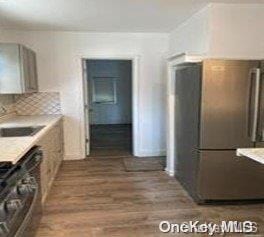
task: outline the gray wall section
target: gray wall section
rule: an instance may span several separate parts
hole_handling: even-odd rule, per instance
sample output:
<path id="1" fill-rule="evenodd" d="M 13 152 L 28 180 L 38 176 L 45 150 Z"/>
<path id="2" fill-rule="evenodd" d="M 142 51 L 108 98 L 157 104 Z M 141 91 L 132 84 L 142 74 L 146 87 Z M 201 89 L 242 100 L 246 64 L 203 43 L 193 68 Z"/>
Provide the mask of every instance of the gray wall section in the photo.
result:
<path id="1" fill-rule="evenodd" d="M 132 121 L 132 62 L 129 60 L 87 60 L 88 82 L 89 91 L 90 108 L 93 110 L 90 114 L 90 124 L 130 124 Z M 116 77 L 117 104 L 100 104 L 92 103 L 92 84 L 91 82 L 93 77 Z"/>

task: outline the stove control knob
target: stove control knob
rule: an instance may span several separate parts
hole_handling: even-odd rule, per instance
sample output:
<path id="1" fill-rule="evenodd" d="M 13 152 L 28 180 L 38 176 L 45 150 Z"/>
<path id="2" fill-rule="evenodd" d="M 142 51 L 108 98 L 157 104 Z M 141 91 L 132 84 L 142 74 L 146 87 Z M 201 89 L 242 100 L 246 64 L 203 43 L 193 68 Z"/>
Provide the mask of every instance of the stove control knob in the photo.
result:
<path id="1" fill-rule="evenodd" d="M 25 195 L 33 192 L 37 189 L 37 185 L 35 184 L 21 184 L 17 186 L 17 190 L 18 194 L 23 195 Z"/>
<path id="2" fill-rule="evenodd" d="M 17 188 L 13 188 L 10 192 L 9 197 L 12 198 L 16 198 L 17 196 Z"/>
<path id="3" fill-rule="evenodd" d="M 16 211 L 22 207 L 22 203 L 20 199 L 12 199 L 6 202 L 6 208 L 8 212 Z"/>
<path id="4" fill-rule="evenodd" d="M 30 185 L 26 184 L 21 184 L 17 186 L 17 190 L 18 194 L 23 195 L 25 195 L 31 192 L 31 190 Z"/>
<path id="5" fill-rule="evenodd" d="M 0 236 L 6 236 L 9 232 L 10 231 L 8 227 L 6 222 L 0 222 Z"/>
<path id="6" fill-rule="evenodd" d="M 32 184 L 36 183 L 36 181 L 34 177 L 30 176 L 27 177 L 22 180 L 23 185 L 24 184 Z"/>
<path id="7" fill-rule="evenodd" d="M 30 185 L 30 188 L 33 193 L 38 187 L 38 185 L 37 184 L 34 184 Z"/>

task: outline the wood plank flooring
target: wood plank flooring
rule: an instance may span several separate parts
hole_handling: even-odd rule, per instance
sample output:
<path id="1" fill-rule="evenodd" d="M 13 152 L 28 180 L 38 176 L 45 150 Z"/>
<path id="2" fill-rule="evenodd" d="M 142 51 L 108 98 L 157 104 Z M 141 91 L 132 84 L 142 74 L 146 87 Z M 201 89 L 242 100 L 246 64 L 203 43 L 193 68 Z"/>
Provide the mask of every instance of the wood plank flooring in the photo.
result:
<path id="1" fill-rule="evenodd" d="M 249 205 L 201 206 L 197 205 L 193 202 L 175 179 L 167 176 L 165 172 L 161 171 L 147 172 L 125 172 L 121 158 L 109 159 L 99 158 L 80 161 L 64 161 L 48 197 L 40 227 L 36 237 L 142 237 L 171 236 L 187 236 L 184 234 L 161 234 L 158 229 L 159 221 L 166 220 L 176 223 L 193 220 L 206 221 L 212 221 L 218 223 L 223 220 L 249 220 L 256 221 L 260 228 L 259 236 L 264 236 L 264 204 L 259 204 Z M 206 236 L 208 235 L 186 235 L 188 236 Z M 227 236 L 237 236 L 233 234 Z"/>

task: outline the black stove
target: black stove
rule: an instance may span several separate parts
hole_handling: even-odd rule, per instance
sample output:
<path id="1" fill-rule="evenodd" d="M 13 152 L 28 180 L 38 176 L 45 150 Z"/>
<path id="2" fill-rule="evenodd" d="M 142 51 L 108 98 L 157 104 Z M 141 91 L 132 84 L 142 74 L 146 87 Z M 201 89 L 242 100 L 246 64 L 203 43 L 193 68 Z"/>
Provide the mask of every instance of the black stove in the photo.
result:
<path id="1" fill-rule="evenodd" d="M 10 163 L 0 163 L 0 237 L 27 237 L 32 236 L 28 233 L 25 233 L 29 219 L 31 218 L 34 208 L 36 204 L 41 205 L 40 200 L 40 183 L 38 182 L 39 176 L 40 165 L 42 158 L 42 154 L 38 147 L 35 147 L 27 153 L 17 164 L 13 165 Z M 38 175 L 35 174 L 37 170 Z"/>

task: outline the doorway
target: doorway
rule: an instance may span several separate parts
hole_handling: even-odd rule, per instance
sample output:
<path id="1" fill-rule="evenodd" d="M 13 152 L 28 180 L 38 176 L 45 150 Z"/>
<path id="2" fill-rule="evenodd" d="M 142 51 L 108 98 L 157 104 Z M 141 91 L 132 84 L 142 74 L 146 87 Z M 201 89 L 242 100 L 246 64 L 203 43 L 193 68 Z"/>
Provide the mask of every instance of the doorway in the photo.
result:
<path id="1" fill-rule="evenodd" d="M 90 157 L 114 157 L 129 156 L 133 154 L 132 149 L 133 134 L 132 130 L 133 126 L 133 85 L 132 81 L 133 75 L 133 60 L 117 59 L 87 59 L 85 62 L 86 83 L 87 89 L 87 111 L 88 113 L 86 122 L 89 130 L 89 153 Z"/>

